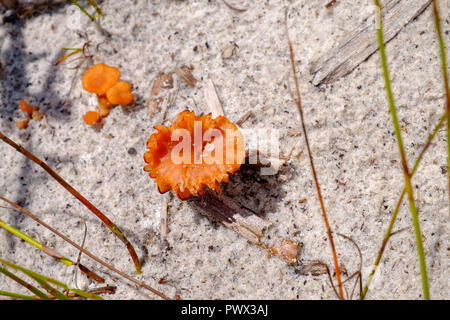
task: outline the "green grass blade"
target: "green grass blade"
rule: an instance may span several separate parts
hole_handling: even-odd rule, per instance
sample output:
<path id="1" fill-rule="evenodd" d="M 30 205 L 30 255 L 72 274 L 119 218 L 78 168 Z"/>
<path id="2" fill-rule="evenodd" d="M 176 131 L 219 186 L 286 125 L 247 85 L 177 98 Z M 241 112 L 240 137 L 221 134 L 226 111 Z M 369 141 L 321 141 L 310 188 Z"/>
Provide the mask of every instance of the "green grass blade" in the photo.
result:
<path id="1" fill-rule="evenodd" d="M 86 11 L 86 9 L 79 4 L 78 1 L 74 0 L 70 0 L 70 2 L 76 6 L 85 14 L 93 21 L 95 21 L 95 18 Z"/>
<path id="2" fill-rule="evenodd" d="M 378 266 L 383 254 L 388 241 L 391 235 L 399 210 L 406 192 L 404 188 L 393 213 L 389 224 L 383 239 L 382 245 L 375 262 L 370 273 L 360 297 L 363 300 L 367 294 L 370 284 Z M 416 160 L 413 168 L 411 172 L 411 177 L 414 175 L 426 151 L 443 125 L 447 117 L 447 112 L 445 112 L 436 126 L 433 130 L 429 137 L 427 142 L 419 155 Z"/>
<path id="3" fill-rule="evenodd" d="M 96 17 L 100 17 L 103 16 L 103 13 L 99 7 L 94 0 L 87 0 L 90 5 L 95 9 L 97 13 Z"/>
<path id="4" fill-rule="evenodd" d="M 443 39 L 441 21 L 437 4 L 436 0 L 433 0 L 433 8 L 435 20 L 435 25 L 439 43 L 440 55 L 441 59 L 444 88 L 446 96 L 447 128 L 446 126 L 447 136 L 447 164 L 448 184 L 449 198 L 450 196 L 450 92 L 448 76 L 447 69 L 447 64 L 445 44 Z"/>
<path id="5" fill-rule="evenodd" d="M 33 296 L 28 296 L 20 294 L 3 291 L 0 290 L 0 296 L 4 296 L 14 298 L 12 299 L 23 300 L 39 300 L 39 299 Z"/>
<path id="6" fill-rule="evenodd" d="M 428 280 L 425 258 L 422 241 L 422 237 L 420 229 L 420 223 L 418 217 L 418 211 L 416 207 L 414 197 L 410 174 L 407 163 L 399 124 L 397 116 L 397 112 L 392 91 L 387 60 L 385 50 L 382 18 L 380 14 L 379 18 L 379 27 L 377 31 L 381 61 L 385 83 L 387 97 L 392 120 L 402 162 L 402 166 L 404 174 L 406 192 L 408 195 L 408 200 L 413 222 L 416 239 L 416 243 L 419 259 L 422 281 L 422 286 L 424 297 L 426 300 L 430 299 L 429 293 Z M 374 0 L 375 6 L 381 10 L 381 6 L 379 0 Z"/>
<path id="7" fill-rule="evenodd" d="M 43 245 L 38 241 L 25 234 L 19 230 L 7 224 L 3 221 L 0 218 L 0 227 L 2 227 L 11 233 L 36 247 L 41 250 L 50 255 L 57 260 L 69 266 L 73 265 L 73 262 L 69 259 L 57 253 Z"/>
<path id="8" fill-rule="evenodd" d="M 15 264 L 0 258 L 0 263 L 1 263 L 16 270 L 18 270 L 24 273 L 40 284 L 46 291 L 56 298 L 60 300 L 69 300 L 71 299 L 58 290 L 52 287 L 47 281 L 47 277 Z"/>
<path id="9" fill-rule="evenodd" d="M 7 224 L 3 221 L 0 218 L 0 227 L 1 227 L 20 238 L 38 248 L 42 250 L 42 245 L 36 240 L 23 233 L 17 229 Z"/>
<path id="10" fill-rule="evenodd" d="M 35 294 L 38 298 L 45 300 L 50 300 L 50 297 L 48 296 L 43 292 L 38 289 L 32 285 L 23 280 L 6 269 L 0 266 L 0 272 L 4 274 L 6 276 L 10 278 L 24 287 L 28 290 Z"/>
<path id="11" fill-rule="evenodd" d="M 66 290 L 74 293 L 82 297 L 90 299 L 99 300 L 104 300 L 101 296 L 70 287 L 63 283 L 57 280 L 40 274 L 9 262 L 4 260 L 0 258 L 0 262 L 10 267 L 21 271 L 29 276 L 42 285 L 47 291 L 58 299 L 65 300 L 69 299 L 68 297 L 56 289 L 52 287 L 49 283 L 53 284 Z"/>

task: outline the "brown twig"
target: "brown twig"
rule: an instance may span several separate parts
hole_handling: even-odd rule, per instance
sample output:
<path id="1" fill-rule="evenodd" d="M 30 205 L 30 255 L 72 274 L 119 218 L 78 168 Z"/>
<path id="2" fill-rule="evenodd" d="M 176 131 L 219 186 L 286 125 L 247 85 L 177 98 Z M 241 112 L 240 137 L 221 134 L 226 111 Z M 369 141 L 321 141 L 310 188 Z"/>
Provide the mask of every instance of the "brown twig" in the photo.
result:
<path id="1" fill-rule="evenodd" d="M 32 213 L 28 210 L 7 199 L 0 195 L 0 199 L 11 205 L 14 209 L 25 214 L 64 240 L 88 256 L 95 261 L 112 271 L 116 273 L 130 281 L 148 290 L 162 298 L 166 300 L 172 300 L 166 296 L 162 293 L 142 282 L 120 271 L 104 261 L 97 257 L 89 251 L 83 248 L 58 231 L 47 224 L 38 218 Z"/>
<path id="2" fill-rule="evenodd" d="M 311 150 L 307 133 L 301 100 L 299 85 L 296 73 L 295 58 L 292 43 L 289 36 L 289 32 L 287 23 L 288 13 L 288 8 L 286 8 L 286 17 L 285 21 L 286 25 L 286 31 L 290 55 L 291 65 L 296 89 L 297 97 L 296 103 L 300 114 L 302 130 L 304 135 L 306 145 L 310 162 L 312 172 L 321 208 L 323 217 L 327 231 L 328 236 L 332 251 L 339 291 L 339 295 L 340 299 L 344 298 L 339 265 L 334 243 L 331 229 L 329 224 L 321 191 L 317 175 L 315 168 Z"/>
<path id="3" fill-rule="evenodd" d="M 53 170 L 44 162 L 28 151 L 23 147 L 19 145 L 9 138 L 0 131 L 0 139 L 31 160 L 40 166 L 50 175 L 61 185 L 84 205 L 102 221 L 126 246 L 130 254 L 135 265 L 136 271 L 139 275 L 141 272 L 141 265 L 138 257 L 133 246 L 118 227 L 97 208 L 69 184 Z"/>
<path id="4" fill-rule="evenodd" d="M 243 125 L 249 118 L 253 116 L 253 112 L 252 111 L 248 111 L 243 117 L 239 119 L 236 123 L 239 127 Z"/>

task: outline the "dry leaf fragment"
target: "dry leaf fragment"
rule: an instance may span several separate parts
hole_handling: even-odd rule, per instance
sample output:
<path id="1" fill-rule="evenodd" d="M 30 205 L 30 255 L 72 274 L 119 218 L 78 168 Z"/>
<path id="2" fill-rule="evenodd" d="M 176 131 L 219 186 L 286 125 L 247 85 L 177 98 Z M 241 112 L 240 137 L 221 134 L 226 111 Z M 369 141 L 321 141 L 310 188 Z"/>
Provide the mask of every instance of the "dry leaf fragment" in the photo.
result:
<path id="1" fill-rule="evenodd" d="M 313 261 L 311 262 L 302 264 L 294 271 L 298 274 L 303 275 L 307 275 L 312 274 L 310 275 L 317 276 L 322 275 L 328 273 L 328 268 L 326 264 L 320 261 Z"/>
<path id="2" fill-rule="evenodd" d="M 288 133 L 289 136 L 297 136 L 301 134 L 301 131 L 299 130 L 292 129 L 294 130 L 289 130 Z"/>
<path id="3" fill-rule="evenodd" d="M 228 59 L 232 57 L 235 49 L 237 45 L 233 44 L 229 46 L 222 52 L 222 58 L 224 59 Z"/>
<path id="4" fill-rule="evenodd" d="M 173 80 L 172 73 L 167 74 L 160 72 L 155 79 L 153 83 L 149 99 L 147 103 L 147 107 L 151 116 L 160 109 L 160 105 L 163 101 L 163 98 L 158 96 L 160 93 L 161 89 L 168 89 L 173 88 Z"/>
<path id="5" fill-rule="evenodd" d="M 284 260 L 290 264 L 295 264 L 298 262 L 298 258 L 302 247 L 298 242 L 288 239 L 284 239 L 280 237 L 276 237 L 272 246 L 267 247 L 270 253 L 276 255 Z"/>
<path id="6" fill-rule="evenodd" d="M 179 76 L 181 81 L 182 81 L 192 88 L 194 88 L 197 82 L 197 79 L 193 76 L 189 67 L 185 66 L 184 66 L 179 69 L 178 69 L 174 72 Z"/>

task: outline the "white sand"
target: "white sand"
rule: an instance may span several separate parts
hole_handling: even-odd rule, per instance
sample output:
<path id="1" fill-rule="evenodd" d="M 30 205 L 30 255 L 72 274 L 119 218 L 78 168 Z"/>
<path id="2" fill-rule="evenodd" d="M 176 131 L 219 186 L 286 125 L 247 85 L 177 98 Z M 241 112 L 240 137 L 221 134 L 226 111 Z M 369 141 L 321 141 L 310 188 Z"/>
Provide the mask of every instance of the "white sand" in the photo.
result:
<path id="1" fill-rule="evenodd" d="M 165 250 L 159 240 L 159 211 L 163 200 L 154 183 L 143 170 L 145 143 L 163 115 L 149 116 L 145 104 L 154 78 L 160 71 L 167 72 L 184 65 L 194 65 L 194 76 L 200 81 L 194 90 L 179 82 L 175 103 L 166 111 L 169 120 L 185 108 L 202 110 L 204 80 L 210 78 L 214 81 L 228 117 L 235 122 L 251 109 L 255 115 L 244 124 L 244 128 L 277 128 L 281 134 L 281 154 L 291 156 L 288 164 L 273 178 L 239 173 L 225 189 L 225 193 L 263 215 L 274 224 L 271 233 L 303 242 L 302 261 L 321 260 L 333 268 L 332 256 L 313 182 L 303 136 L 287 136 L 289 130 L 300 129 L 298 112 L 291 92 L 293 87 L 284 22 L 284 1 L 227 0 L 231 4 L 248 11 L 238 13 L 226 7 L 222 1 L 104 1 L 101 25 L 112 34 L 112 39 L 96 50 L 96 45 L 106 41 L 84 15 L 80 27 L 89 35 L 95 60 L 119 67 L 122 79 L 132 82 L 137 107 L 129 113 L 118 107 L 105 120 L 102 130 L 95 130 L 83 124 L 82 115 L 96 106 L 96 98 L 81 89 L 80 72 L 68 107 L 61 108 L 74 74 L 71 64 L 53 67 L 62 47 L 81 47 L 84 41 L 67 27 L 68 6 L 0 26 L 0 58 L 3 79 L 0 84 L 0 130 L 49 163 L 62 176 L 122 228 L 145 262 L 141 279 L 170 296 L 178 294 L 184 299 L 335 299 L 327 276 L 301 276 L 279 259 L 266 257 L 265 252 L 231 231 L 201 216 L 185 203 L 171 196 L 168 242 L 171 250 Z M 378 54 L 372 56 L 351 74 L 320 90 L 310 83 L 309 64 L 333 47 L 371 13 L 370 1 L 338 0 L 332 9 L 323 8 L 327 1 L 290 1 L 289 29 L 295 50 L 308 132 L 330 222 L 334 231 L 352 237 L 363 253 L 363 283 L 367 278 L 403 185 L 401 166 L 386 99 Z M 444 103 L 439 57 L 432 12 L 430 8 L 406 27 L 387 46 L 395 96 L 410 166 L 442 114 Z M 0 144 L 0 194 L 22 205 L 78 243 L 82 241 L 85 219 L 89 230 L 86 247 L 119 269 L 134 275 L 133 265 L 122 243 L 93 215 L 37 166 L 5 144 Z M 432 299 L 449 299 L 449 212 L 447 184 L 445 131 L 441 130 L 430 148 L 413 182 L 419 210 Z M 422 293 L 419 266 L 410 212 L 404 202 L 394 229 L 408 228 L 390 240 L 367 299 L 421 299 Z M 0 234 L 0 256 L 71 284 L 73 271 L 2 230 Z M 27 217 L 1 208 L 0 218 L 76 260 L 77 251 Z M 28 130 L 18 131 L 14 122 L 23 117 L 17 106 L 20 98 L 40 106 L 47 116 L 41 123 L 31 122 Z M 120 299 L 155 299 L 153 295 L 142 289 L 136 289 L 107 271 L 107 282 L 118 286 L 117 294 L 105 298 Z M 352 243 L 335 236 L 339 258 L 350 274 L 358 270 L 359 256 Z M 450 47 L 449 6 L 442 5 L 445 40 Z M 0 290 L 25 292 L 1 275 Z M 222 60 L 222 52 L 231 42 L 237 45 L 234 56 L 228 60 Z M 84 290 L 98 286 L 79 275 L 78 285 Z M 106 270 L 84 256 L 82 262 L 102 274 Z M 157 284 L 160 277 L 168 280 L 170 284 Z M 128 154 L 130 148 L 136 148 L 137 155 Z M 1 10 L 2 18 L 10 14 Z"/>

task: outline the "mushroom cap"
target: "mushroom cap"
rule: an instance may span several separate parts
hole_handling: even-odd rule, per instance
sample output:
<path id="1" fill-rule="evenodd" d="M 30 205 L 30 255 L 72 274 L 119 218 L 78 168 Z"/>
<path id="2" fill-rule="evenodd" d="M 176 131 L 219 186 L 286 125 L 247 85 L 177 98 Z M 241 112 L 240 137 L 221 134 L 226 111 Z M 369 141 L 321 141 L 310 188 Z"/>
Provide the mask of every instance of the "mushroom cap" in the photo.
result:
<path id="1" fill-rule="evenodd" d="M 26 113 L 31 114 L 33 110 L 31 109 L 33 108 L 29 107 L 28 103 L 26 101 L 22 100 L 21 100 L 19 104 L 20 104 L 20 108 L 22 112 Z"/>
<path id="2" fill-rule="evenodd" d="M 106 96 L 109 102 L 114 105 L 127 105 L 131 103 L 133 101 L 134 97 L 132 93 L 131 92 L 131 88 L 129 83 L 122 81 L 120 81 L 112 87 L 107 91 Z"/>
<path id="3" fill-rule="evenodd" d="M 120 72 L 118 68 L 112 67 L 101 63 L 93 66 L 85 72 L 82 78 L 82 85 L 85 90 L 91 93 L 95 93 L 99 95 L 103 95 L 112 87 L 119 81 L 120 76 Z"/>
<path id="4" fill-rule="evenodd" d="M 192 196 L 200 196 L 204 194 L 204 185 L 219 193 L 221 192 L 220 183 L 229 181 L 229 174 L 238 171 L 245 158 L 244 138 L 242 134 L 234 124 L 224 116 L 220 116 L 213 120 L 211 114 L 197 117 L 194 112 L 182 111 L 170 127 L 160 125 L 153 127 L 158 131 L 151 135 L 147 143 L 148 150 L 144 155 L 144 159 L 147 164 L 143 169 L 150 173 L 150 177 L 155 179 L 160 193 L 164 193 L 172 189 L 180 199 L 186 199 Z M 188 135 L 180 137 L 175 134 L 181 131 Z M 174 155 L 180 155 L 183 159 L 182 163 Z M 196 142 L 200 133 L 201 144 Z M 180 145 L 188 147 L 181 149 Z M 191 154 L 184 154 L 187 150 Z M 185 129 L 180 131 L 176 129 Z M 201 123 L 201 131 L 199 126 Z"/>
<path id="5" fill-rule="evenodd" d="M 29 121 L 27 120 L 20 120 L 22 121 L 18 121 L 17 120 L 16 125 L 19 130 L 26 129 L 28 126 Z"/>
<path id="6" fill-rule="evenodd" d="M 92 125 L 100 121 L 101 119 L 101 115 L 100 117 L 99 111 L 88 111 L 84 116 L 83 118 L 84 122 L 88 125 Z"/>

